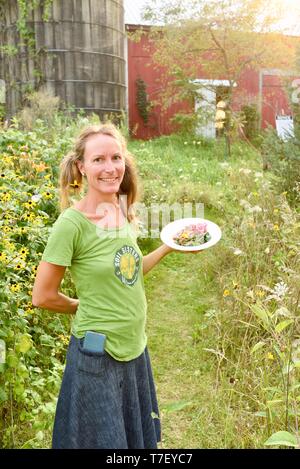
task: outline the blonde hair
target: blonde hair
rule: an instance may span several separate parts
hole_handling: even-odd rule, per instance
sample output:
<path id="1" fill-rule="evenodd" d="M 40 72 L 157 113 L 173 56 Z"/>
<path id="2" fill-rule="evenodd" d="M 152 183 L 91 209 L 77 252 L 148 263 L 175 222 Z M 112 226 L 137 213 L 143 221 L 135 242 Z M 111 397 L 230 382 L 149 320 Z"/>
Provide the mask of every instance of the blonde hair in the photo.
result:
<path id="1" fill-rule="evenodd" d="M 134 219 L 134 214 L 131 208 L 129 214 L 129 208 L 137 199 L 138 192 L 137 183 L 137 173 L 133 157 L 127 150 L 127 144 L 125 139 L 119 130 L 111 123 L 89 126 L 82 131 L 75 142 L 74 149 L 65 156 L 60 165 L 60 176 L 59 180 L 60 190 L 60 208 L 63 210 L 71 205 L 70 200 L 71 194 L 78 195 L 81 191 L 83 183 L 83 177 L 77 165 L 78 160 L 84 162 L 84 155 L 86 143 L 89 138 L 94 135 L 108 135 L 115 139 L 120 143 L 123 155 L 125 159 L 125 173 L 117 195 L 127 195 L 127 217 L 130 222 Z"/>

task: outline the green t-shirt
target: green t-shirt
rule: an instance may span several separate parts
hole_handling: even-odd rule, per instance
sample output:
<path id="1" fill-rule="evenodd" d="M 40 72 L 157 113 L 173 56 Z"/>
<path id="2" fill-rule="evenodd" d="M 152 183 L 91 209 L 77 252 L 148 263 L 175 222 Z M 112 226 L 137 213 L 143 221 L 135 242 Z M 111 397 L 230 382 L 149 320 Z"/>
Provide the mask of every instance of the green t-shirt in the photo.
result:
<path id="1" fill-rule="evenodd" d="M 42 256 L 42 260 L 55 264 L 69 267 L 74 282 L 79 303 L 75 317 L 72 322 L 71 333 L 78 338 L 82 338 L 87 330 L 103 333 L 107 336 L 105 350 L 114 358 L 121 361 L 128 361 L 137 357 L 144 351 L 147 340 L 145 330 L 147 306 L 144 286 L 142 262 L 142 254 L 137 244 L 134 230 L 128 220 L 121 228 L 101 228 L 93 223 L 82 213 L 76 209 L 70 207 L 63 211 L 57 219 L 52 228 L 46 247 Z"/>

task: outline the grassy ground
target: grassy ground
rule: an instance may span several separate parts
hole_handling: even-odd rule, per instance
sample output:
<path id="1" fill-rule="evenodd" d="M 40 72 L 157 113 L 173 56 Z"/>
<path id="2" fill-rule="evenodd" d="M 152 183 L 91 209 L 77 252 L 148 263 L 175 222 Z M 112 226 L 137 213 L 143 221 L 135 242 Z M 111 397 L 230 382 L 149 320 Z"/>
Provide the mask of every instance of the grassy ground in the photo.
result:
<path id="1" fill-rule="evenodd" d="M 196 344 L 194 338 L 196 324 L 201 324 L 203 313 L 212 306 L 211 293 L 207 298 L 205 276 L 198 275 L 208 263 L 205 259 L 205 254 L 189 255 L 172 254 L 162 264 L 149 274 L 146 283 L 148 302 L 148 325 L 149 347 L 151 352 L 162 418 L 162 448 L 194 448 L 206 446 L 207 423 L 204 424 L 207 402 L 213 390 L 213 366 L 208 354 L 202 350 L 201 343 Z"/>
<path id="2" fill-rule="evenodd" d="M 241 142 L 235 142 L 231 159 L 224 159 L 224 141 L 209 142 L 180 137 L 175 135 L 147 142 L 131 141 L 129 147 L 136 160 L 142 185 L 142 200 L 148 208 L 153 204 L 204 203 L 204 217 L 218 223 L 222 230 L 222 239 L 215 247 L 198 254 L 171 253 L 144 278 L 148 303 L 148 342 L 158 394 L 162 425 L 162 448 L 261 448 L 273 432 L 290 428 L 293 433 L 297 427 L 299 395 L 299 363 L 291 363 L 291 351 L 295 354 L 300 332 L 293 314 L 299 270 L 299 221 L 282 194 L 277 194 L 269 184 L 271 173 L 262 171 L 262 161 L 257 153 Z M 39 366 L 45 377 L 49 392 L 40 396 L 40 407 L 33 410 L 42 415 L 39 422 L 20 424 L 15 430 L 15 443 L 8 432 L 6 447 L 46 448 L 51 446 L 51 435 L 55 404 L 69 328 L 67 321 L 59 326 L 56 315 L 48 335 L 57 364 L 48 376 L 46 372 L 51 363 L 41 345 L 37 346 L 43 360 Z M 280 280 L 288 285 L 289 295 L 271 303 L 266 300 L 267 292 Z M 145 255 L 160 245 L 160 239 L 140 239 L 139 243 Z M 44 335 L 48 315 L 41 311 L 38 333 Z M 64 286 L 66 295 L 73 296 L 72 287 L 68 280 Z M 28 384 L 29 389 L 35 386 L 46 386 L 37 382 Z M 290 395 L 287 403 L 287 383 L 290 383 Z M 17 410 L 21 412 L 23 400 Z M 58 191 L 54 185 L 50 191 Z"/>
<path id="3" fill-rule="evenodd" d="M 145 282 L 148 301 L 148 336 L 161 412 L 161 418 L 163 430 L 161 448 L 210 448 L 244 446 L 242 441 L 237 442 L 235 417 L 228 412 L 224 389 L 219 389 L 217 379 L 217 362 L 213 354 L 209 351 L 214 345 L 214 339 L 207 324 L 206 317 L 220 303 L 219 278 L 214 266 L 216 257 L 220 254 L 219 244 L 209 251 L 196 254 L 181 254 L 173 253 L 165 258 L 156 268 L 147 275 Z M 133 148 L 143 180 L 144 198 L 149 203 L 168 201 L 192 201 L 204 203 L 205 217 L 222 225 L 223 220 L 224 196 L 223 190 L 226 177 L 222 168 L 224 161 L 222 141 L 217 146 L 189 141 L 185 144 L 182 140 L 163 138 L 149 143 L 133 142 Z M 239 168 L 243 147 L 237 145 L 230 163 Z M 153 241 L 151 247 L 145 243 L 145 252 L 159 245 L 159 241 Z M 259 163 L 253 153 L 251 163 L 259 169 Z M 231 200 L 228 209 L 233 210 Z"/>
<path id="4" fill-rule="evenodd" d="M 148 336 L 158 393 L 163 431 L 162 448 L 261 448 L 272 431 L 284 429 L 284 409 L 280 379 L 280 371 L 272 361 L 277 340 L 285 351 L 291 344 L 292 336 L 283 339 L 275 333 L 269 341 L 269 352 L 256 356 L 250 352 L 254 344 L 265 338 L 264 332 L 249 313 L 248 300 L 259 284 L 271 285 L 282 272 L 276 256 L 285 259 L 282 249 L 285 242 L 277 239 L 274 231 L 267 235 L 265 227 L 278 222 L 267 219 L 287 208 L 275 208 L 272 191 L 268 192 L 269 202 L 265 201 L 262 181 L 271 175 L 262 175 L 262 163 L 258 154 L 245 145 L 235 143 L 231 159 L 224 160 L 224 149 L 222 140 L 215 144 L 164 137 L 152 142 L 134 142 L 132 146 L 143 179 L 144 199 L 148 203 L 203 202 L 205 217 L 220 224 L 224 236 L 218 245 L 200 254 L 170 254 L 147 276 L 145 281 L 148 300 Z M 241 205 L 245 201 L 264 213 L 262 218 L 244 216 Z M 235 246 L 243 246 L 248 259 L 241 260 L 232 254 Z M 145 253 L 160 243 L 156 241 L 144 246 Z M 244 231 L 240 224 L 243 218 L 252 229 Z M 236 299 L 232 297 L 231 288 L 237 288 Z M 265 254 L 270 251 L 274 252 L 274 258 Z M 267 307 L 267 314 L 273 315 L 272 310 Z M 228 299 L 224 293 L 228 285 Z M 290 249 L 287 241 L 286 252 Z"/>

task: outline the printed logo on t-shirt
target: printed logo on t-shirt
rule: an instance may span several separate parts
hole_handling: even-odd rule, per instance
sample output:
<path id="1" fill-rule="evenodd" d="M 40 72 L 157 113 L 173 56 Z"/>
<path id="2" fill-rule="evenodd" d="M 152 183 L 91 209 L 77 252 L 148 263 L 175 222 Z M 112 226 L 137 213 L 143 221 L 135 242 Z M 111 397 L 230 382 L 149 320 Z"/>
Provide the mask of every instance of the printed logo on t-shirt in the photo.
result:
<path id="1" fill-rule="evenodd" d="M 125 245 L 117 251 L 114 259 L 115 275 L 120 279 L 123 284 L 132 286 L 136 283 L 138 275 L 140 262 L 140 256 L 132 246 Z"/>

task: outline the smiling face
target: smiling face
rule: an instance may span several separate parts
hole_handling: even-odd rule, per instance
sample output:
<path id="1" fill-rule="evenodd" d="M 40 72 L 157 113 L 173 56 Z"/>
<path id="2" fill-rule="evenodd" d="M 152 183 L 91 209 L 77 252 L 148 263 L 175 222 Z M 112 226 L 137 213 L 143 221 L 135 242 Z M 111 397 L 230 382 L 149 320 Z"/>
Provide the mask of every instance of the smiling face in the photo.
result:
<path id="1" fill-rule="evenodd" d="M 78 161 L 78 169 L 86 176 L 90 193 L 91 192 L 96 192 L 104 198 L 106 198 L 118 192 L 125 173 L 125 160 L 120 143 L 114 138 L 108 135 L 101 134 L 97 134 L 89 137 L 86 142 L 83 161 Z"/>

